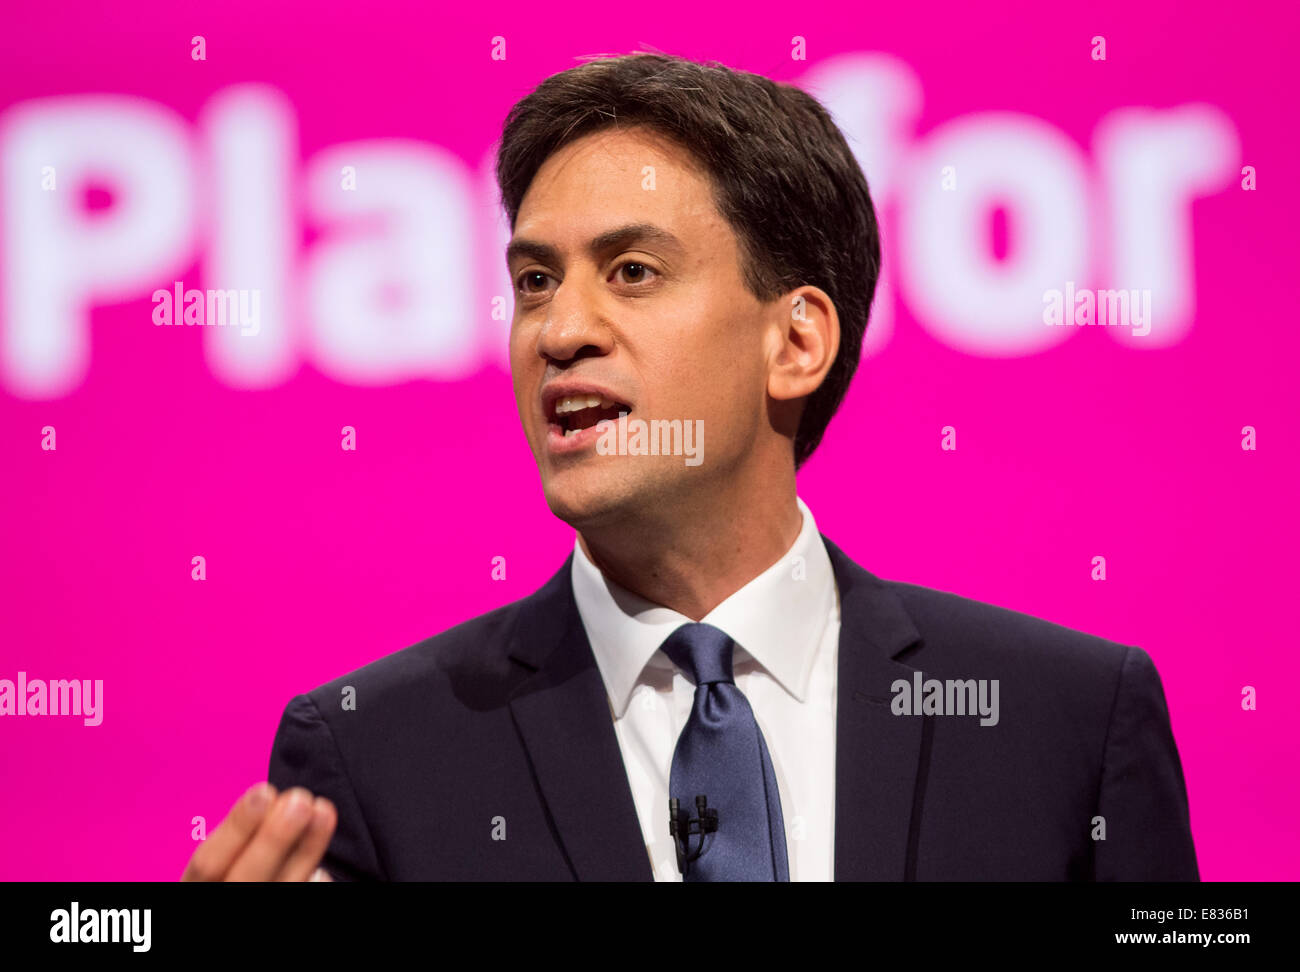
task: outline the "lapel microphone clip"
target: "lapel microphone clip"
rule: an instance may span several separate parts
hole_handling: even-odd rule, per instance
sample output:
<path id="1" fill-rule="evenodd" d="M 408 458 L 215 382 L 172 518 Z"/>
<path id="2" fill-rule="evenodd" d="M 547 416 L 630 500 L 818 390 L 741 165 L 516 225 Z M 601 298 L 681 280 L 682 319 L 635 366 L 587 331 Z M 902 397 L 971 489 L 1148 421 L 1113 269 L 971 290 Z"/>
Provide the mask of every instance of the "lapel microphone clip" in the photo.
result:
<path id="1" fill-rule="evenodd" d="M 695 803 L 698 816 L 693 819 L 688 809 L 681 809 L 678 798 L 670 798 L 670 813 L 669 830 L 674 839 L 678 869 L 684 877 L 688 874 L 690 863 L 698 859 L 704 851 L 706 835 L 718 831 L 718 810 L 707 807 L 707 797 L 702 794 L 695 797 Z M 690 838 L 694 835 L 699 835 L 699 845 L 692 851 L 690 847 Z"/>

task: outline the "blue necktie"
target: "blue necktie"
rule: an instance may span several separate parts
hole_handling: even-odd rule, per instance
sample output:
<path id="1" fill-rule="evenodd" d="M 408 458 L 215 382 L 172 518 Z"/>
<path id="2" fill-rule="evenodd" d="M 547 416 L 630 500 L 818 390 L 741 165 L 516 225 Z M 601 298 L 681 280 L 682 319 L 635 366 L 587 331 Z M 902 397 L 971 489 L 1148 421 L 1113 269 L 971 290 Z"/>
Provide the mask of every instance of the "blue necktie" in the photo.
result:
<path id="1" fill-rule="evenodd" d="M 789 881 L 785 835 L 777 783 L 767 747 L 746 697 L 733 682 L 733 640 L 719 628 L 703 623 L 687 623 L 676 629 L 661 646 L 665 653 L 696 685 L 692 712 L 678 739 L 671 764 L 669 795 L 696 818 L 696 796 L 705 795 L 709 809 L 717 811 L 717 831 L 704 836 L 700 857 L 687 863 L 683 881 Z M 690 837 L 689 847 L 701 847 L 700 837 Z"/>

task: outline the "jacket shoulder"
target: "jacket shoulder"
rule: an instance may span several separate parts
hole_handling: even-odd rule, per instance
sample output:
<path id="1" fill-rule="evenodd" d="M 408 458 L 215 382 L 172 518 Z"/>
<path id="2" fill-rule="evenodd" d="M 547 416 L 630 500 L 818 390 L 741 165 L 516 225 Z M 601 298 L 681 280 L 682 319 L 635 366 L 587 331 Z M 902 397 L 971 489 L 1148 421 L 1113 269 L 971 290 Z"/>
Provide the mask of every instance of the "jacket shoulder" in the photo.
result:
<path id="1" fill-rule="evenodd" d="M 1030 664 L 1037 662 L 1060 668 L 1097 669 L 1116 672 L 1132 646 L 1062 625 L 1036 616 L 947 592 L 906 582 L 882 581 L 883 585 L 896 596 L 912 619 L 927 647 L 961 659 L 988 661 L 994 659 Z"/>
<path id="2" fill-rule="evenodd" d="M 337 708 L 342 693 L 349 688 L 370 706 L 400 705 L 405 700 L 418 702 L 421 695 L 427 700 L 430 694 L 449 691 L 462 698 L 467 693 L 486 702 L 508 692 L 519 669 L 509 658 L 511 640 L 522 607 L 530 599 L 526 597 L 462 622 L 407 647 L 391 653 L 318 686 L 306 694 L 325 711 Z"/>

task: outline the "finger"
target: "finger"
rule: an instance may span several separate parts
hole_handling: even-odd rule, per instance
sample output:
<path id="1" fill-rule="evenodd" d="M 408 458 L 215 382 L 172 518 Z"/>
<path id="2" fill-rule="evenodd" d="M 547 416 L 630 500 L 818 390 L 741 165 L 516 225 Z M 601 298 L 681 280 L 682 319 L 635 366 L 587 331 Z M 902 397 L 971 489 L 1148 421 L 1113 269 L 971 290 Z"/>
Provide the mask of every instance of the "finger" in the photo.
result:
<path id="1" fill-rule="evenodd" d="M 182 881 L 221 881 L 242 850 L 246 846 L 258 829 L 277 795 L 275 788 L 265 781 L 249 788 L 235 804 L 222 822 L 194 852 L 182 876 Z"/>
<path id="2" fill-rule="evenodd" d="M 313 795 L 303 787 L 294 787 L 279 795 L 254 836 L 227 872 L 225 881 L 271 881 L 276 876 L 311 820 L 313 801 Z"/>
<path id="3" fill-rule="evenodd" d="M 280 882 L 296 882 L 309 880 L 326 852 L 337 822 L 337 812 L 332 802 L 323 797 L 315 797 L 311 821 L 275 879 Z"/>

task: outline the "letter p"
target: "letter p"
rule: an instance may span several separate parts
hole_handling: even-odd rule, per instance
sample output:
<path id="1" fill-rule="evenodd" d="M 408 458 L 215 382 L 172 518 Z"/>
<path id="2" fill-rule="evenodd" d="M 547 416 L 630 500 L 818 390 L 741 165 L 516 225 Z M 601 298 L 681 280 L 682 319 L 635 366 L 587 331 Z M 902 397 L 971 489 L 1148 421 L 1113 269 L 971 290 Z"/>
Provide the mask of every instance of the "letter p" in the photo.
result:
<path id="1" fill-rule="evenodd" d="M 50 398 L 69 393 L 84 376 L 89 364 L 89 311 L 93 302 L 120 300 L 147 293 L 190 262 L 195 219 L 194 163 L 184 120 L 170 110 L 143 99 L 114 95 L 82 95 L 29 101 L 8 110 L 0 121 L 0 228 L 4 257 L 0 274 L 0 371 L 10 389 L 23 398 Z M 91 213 L 84 204 L 84 187 L 92 180 L 110 189 L 113 204 L 105 210 Z M 42 187 L 42 171 L 54 170 L 54 190 Z"/>

